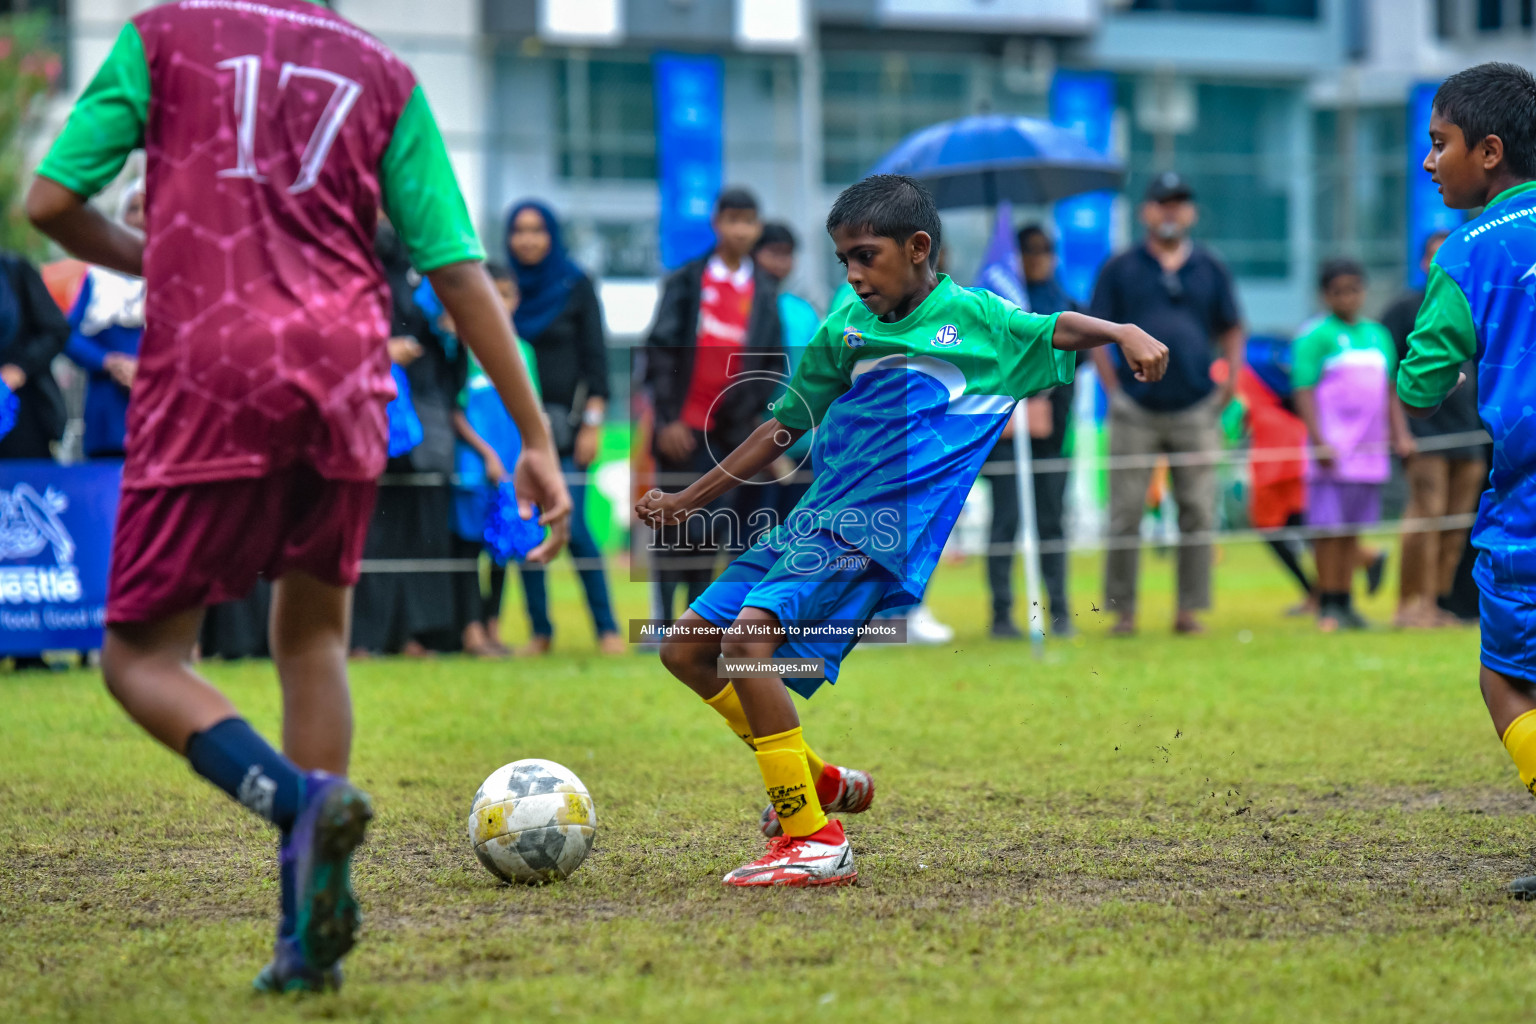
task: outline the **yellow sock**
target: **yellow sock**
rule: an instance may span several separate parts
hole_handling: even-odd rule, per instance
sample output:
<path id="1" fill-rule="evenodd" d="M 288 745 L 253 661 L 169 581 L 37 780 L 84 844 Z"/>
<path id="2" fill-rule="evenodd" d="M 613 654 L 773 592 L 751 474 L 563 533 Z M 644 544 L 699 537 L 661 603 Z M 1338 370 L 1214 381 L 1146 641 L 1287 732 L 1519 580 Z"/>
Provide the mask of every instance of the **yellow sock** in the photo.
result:
<path id="1" fill-rule="evenodd" d="M 1518 716 L 1504 732 L 1502 739 L 1504 745 L 1514 761 L 1522 782 L 1530 792 L 1536 795 L 1536 709 Z"/>
<path id="2" fill-rule="evenodd" d="M 797 727 L 786 732 L 758 739 L 756 756 L 769 798 L 774 807 L 785 835 L 796 837 L 811 835 L 826 826 L 828 820 L 822 811 L 806 756 L 801 730 Z"/>
<path id="3" fill-rule="evenodd" d="M 747 745 L 755 750 L 757 746 L 733 683 L 728 681 L 724 688 L 714 697 L 705 699 L 705 702 L 724 718 L 730 727 Z M 825 767 L 825 762 L 810 748 L 801 741 L 813 779 L 818 779 Z"/>

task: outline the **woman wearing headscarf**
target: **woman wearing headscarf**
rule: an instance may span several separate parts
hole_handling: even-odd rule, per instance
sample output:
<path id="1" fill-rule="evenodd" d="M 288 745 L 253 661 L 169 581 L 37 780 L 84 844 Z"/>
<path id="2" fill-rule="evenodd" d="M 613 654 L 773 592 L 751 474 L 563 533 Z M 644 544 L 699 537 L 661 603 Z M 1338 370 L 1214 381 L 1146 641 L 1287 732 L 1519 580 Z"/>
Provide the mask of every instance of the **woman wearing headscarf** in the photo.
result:
<path id="1" fill-rule="evenodd" d="M 613 615 L 600 550 L 584 518 L 585 469 L 595 460 L 609 395 L 603 316 L 592 280 L 567 254 L 556 217 L 545 204 L 526 200 L 511 207 L 505 227 L 509 260 L 522 297 L 513 318 L 517 333 L 535 349 L 546 412 L 574 503 L 570 543 L 602 652 L 621 653 L 626 649 Z M 532 637 L 528 653 L 545 654 L 552 644 L 553 627 L 549 619 L 544 569 L 525 566 L 521 573 L 527 600 Z"/>
<path id="2" fill-rule="evenodd" d="M 130 391 L 138 364 L 138 350 L 144 327 L 145 279 L 127 276 L 105 268 L 89 267 L 69 316 L 70 335 L 64 353 L 89 374 L 85 398 L 83 449 L 86 458 L 123 458 Z M 142 231 L 145 223 L 144 186 L 141 178 L 126 186 L 119 207 L 119 219 L 129 227 Z"/>

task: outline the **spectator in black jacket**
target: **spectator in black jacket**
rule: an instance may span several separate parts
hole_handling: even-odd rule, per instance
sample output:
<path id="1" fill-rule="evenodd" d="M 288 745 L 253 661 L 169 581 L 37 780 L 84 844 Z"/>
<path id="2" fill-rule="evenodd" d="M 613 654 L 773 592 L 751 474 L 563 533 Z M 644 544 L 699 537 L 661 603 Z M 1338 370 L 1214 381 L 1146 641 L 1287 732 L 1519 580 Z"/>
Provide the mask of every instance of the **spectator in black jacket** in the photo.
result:
<path id="1" fill-rule="evenodd" d="M 19 406 L 15 427 L 0 442 L 0 459 L 52 459 L 52 445 L 62 438 L 67 419 L 62 394 L 50 370 L 52 360 L 62 352 L 70 333 L 66 319 L 50 295 L 38 271 L 20 255 L 0 252 L 0 380 L 17 395 Z"/>
<path id="2" fill-rule="evenodd" d="M 506 239 L 509 261 L 518 282 L 520 300 L 513 318 L 518 335 L 534 348 L 542 398 L 573 502 L 569 551 L 576 564 L 602 652 L 623 653 L 626 649 L 613 614 L 601 552 L 585 517 L 584 502 L 588 468 L 596 458 L 609 397 L 608 372 L 603 313 L 592 280 L 567 254 L 556 217 L 545 204 L 525 200 L 512 207 L 507 218 Z M 521 570 L 532 634 L 526 653 L 546 654 L 552 645 L 553 626 L 549 617 L 544 567 L 528 565 Z"/>
<path id="3" fill-rule="evenodd" d="M 744 189 L 730 188 L 719 195 L 712 220 L 717 240 L 713 251 L 681 267 L 667 279 L 646 345 L 644 381 L 651 393 L 655 414 L 654 452 L 662 490 L 682 490 L 745 440 L 763 421 L 768 405 L 789 373 L 777 303 L 778 283 L 749 256 L 761 232 L 757 200 Z M 655 563 L 659 617 L 671 621 L 676 585 L 684 583 L 691 603 L 711 581 L 718 549 L 742 550 L 751 515 L 767 498 L 763 487 L 737 488 L 704 516 L 692 516 L 686 525 L 661 531 Z"/>

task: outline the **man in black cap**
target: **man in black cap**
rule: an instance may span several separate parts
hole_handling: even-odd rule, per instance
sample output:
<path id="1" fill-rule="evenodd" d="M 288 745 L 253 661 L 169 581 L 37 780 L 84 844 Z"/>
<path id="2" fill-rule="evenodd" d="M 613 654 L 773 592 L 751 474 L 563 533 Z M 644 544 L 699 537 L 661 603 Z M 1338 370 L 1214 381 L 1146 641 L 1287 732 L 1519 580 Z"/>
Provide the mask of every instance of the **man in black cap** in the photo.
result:
<path id="1" fill-rule="evenodd" d="M 1131 462 L 1110 472 L 1110 548 L 1106 561 L 1106 606 L 1117 613 L 1115 634 L 1134 634 L 1140 526 L 1155 456 L 1168 453 L 1182 541 L 1179 551 L 1176 633 L 1197 633 L 1204 630 L 1195 613 L 1210 608 L 1212 551 L 1207 535 L 1214 529 L 1221 414 L 1228 403 L 1243 359 L 1244 332 L 1229 272 L 1213 254 L 1188 239 L 1198 217 L 1189 185 L 1175 172 L 1163 172 L 1150 183 L 1139 213 L 1147 234 L 1144 244 L 1110 259 L 1101 270 L 1089 312 L 1095 316 L 1137 325 L 1170 347 L 1168 374 L 1159 383 L 1138 382 L 1117 355 L 1095 350 L 1093 360 L 1110 398 L 1110 455 Z M 1219 385 L 1211 378 L 1212 362 L 1219 352 L 1228 360 L 1226 383 Z"/>

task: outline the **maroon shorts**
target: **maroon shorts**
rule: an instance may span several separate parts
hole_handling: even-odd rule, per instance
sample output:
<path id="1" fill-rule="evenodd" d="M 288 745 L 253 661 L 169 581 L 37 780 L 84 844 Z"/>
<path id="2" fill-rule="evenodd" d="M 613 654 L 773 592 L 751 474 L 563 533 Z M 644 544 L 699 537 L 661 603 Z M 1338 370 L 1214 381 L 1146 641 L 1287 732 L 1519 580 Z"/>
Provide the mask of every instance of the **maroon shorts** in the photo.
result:
<path id="1" fill-rule="evenodd" d="M 329 585 L 349 587 L 356 584 L 377 488 L 377 483 L 327 480 L 305 466 L 262 477 L 122 492 L 111 557 L 107 620 L 110 624 L 154 621 L 191 609 L 239 599 L 250 593 L 260 575 L 274 580 L 290 570 L 303 570 Z"/>

